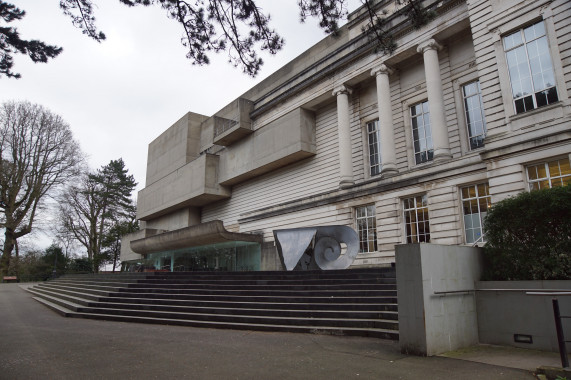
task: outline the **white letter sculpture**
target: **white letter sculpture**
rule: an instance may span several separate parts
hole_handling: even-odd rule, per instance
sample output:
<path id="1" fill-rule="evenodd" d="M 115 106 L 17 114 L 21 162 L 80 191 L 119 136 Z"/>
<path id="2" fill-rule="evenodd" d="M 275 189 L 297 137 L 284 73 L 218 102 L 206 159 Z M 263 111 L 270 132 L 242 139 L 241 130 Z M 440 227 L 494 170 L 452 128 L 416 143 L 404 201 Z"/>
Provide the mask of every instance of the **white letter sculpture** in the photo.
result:
<path id="1" fill-rule="evenodd" d="M 283 265 L 288 271 L 294 269 L 302 257 L 305 251 L 311 246 L 313 249 L 313 256 L 316 264 L 323 270 L 342 269 L 348 268 L 357 256 L 359 249 L 358 235 L 353 229 L 347 226 L 337 225 L 331 226 L 320 226 L 314 227 L 274 230 L 273 232 L 279 255 Z M 346 250 L 343 254 L 341 244 L 343 242 L 346 246 Z"/>

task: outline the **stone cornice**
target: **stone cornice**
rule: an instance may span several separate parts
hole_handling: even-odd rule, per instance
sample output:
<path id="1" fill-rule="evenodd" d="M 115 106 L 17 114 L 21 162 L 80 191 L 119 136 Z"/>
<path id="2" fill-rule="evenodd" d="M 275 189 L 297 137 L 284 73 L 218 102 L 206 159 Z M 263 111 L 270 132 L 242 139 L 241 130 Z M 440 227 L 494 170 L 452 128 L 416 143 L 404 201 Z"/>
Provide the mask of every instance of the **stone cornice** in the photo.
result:
<path id="1" fill-rule="evenodd" d="M 269 110 L 277 104 L 322 80 L 330 78 L 335 71 L 353 61 L 373 51 L 374 47 L 374 43 L 369 42 L 365 34 L 361 34 L 299 72 L 290 79 L 278 85 L 263 95 L 257 97 L 254 101 L 255 105 L 255 109 L 250 113 L 250 117 L 254 119 Z M 408 21 L 396 22 L 400 14 L 394 14 L 389 17 L 394 19 L 395 23 L 391 22 L 390 30 L 397 39 L 414 30 Z M 438 10 L 440 15 L 465 2 L 465 0 L 449 0 L 439 1 L 435 0 L 427 4 L 427 9 Z M 341 58 L 334 59 L 337 55 Z"/>
<path id="2" fill-rule="evenodd" d="M 475 156 L 471 158 L 467 158 L 467 162 L 464 166 L 457 161 L 452 164 L 452 168 L 446 165 L 440 166 L 435 166 L 433 171 L 429 173 L 424 172 L 410 173 L 403 173 L 404 175 L 377 178 L 339 190 L 333 191 L 329 191 L 299 199 L 286 202 L 282 204 L 261 209 L 241 216 L 237 222 L 241 224 L 278 216 L 289 213 L 351 200 L 366 196 L 377 195 L 380 193 L 403 188 L 420 185 L 424 183 L 434 181 L 435 178 L 442 179 L 470 173 L 485 172 L 486 168 L 486 164 L 480 161 L 480 157 Z"/>

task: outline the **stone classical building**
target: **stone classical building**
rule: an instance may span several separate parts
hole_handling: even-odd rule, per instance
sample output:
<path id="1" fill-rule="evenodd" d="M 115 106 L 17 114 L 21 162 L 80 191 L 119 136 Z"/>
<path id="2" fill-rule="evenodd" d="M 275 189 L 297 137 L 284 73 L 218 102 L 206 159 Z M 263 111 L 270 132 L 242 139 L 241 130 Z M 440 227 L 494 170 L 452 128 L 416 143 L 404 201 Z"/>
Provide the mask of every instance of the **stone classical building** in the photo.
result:
<path id="1" fill-rule="evenodd" d="M 350 226 L 358 232 L 360 250 L 353 267 L 392 264 L 396 244 L 427 242 L 448 245 L 475 245 L 483 242 L 482 223 L 488 208 L 496 202 L 522 191 L 571 182 L 571 2 L 564 0 L 428 0 L 423 3 L 438 14 L 435 20 L 416 31 L 397 13 L 394 1 L 380 0 L 376 4 L 385 9 L 389 27 L 398 45 L 392 55 L 375 53 L 361 27 L 369 20 L 363 9 L 353 12 L 337 38 L 329 36 L 212 116 L 188 113 L 149 145 L 146 186 L 138 195 L 138 215 L 142 230 L 125 238 L 121 257 L 126 265 L 140 263 L 173 270 L 217 269 L 226 270 L 281 270 L 273 233 L 277 229 L 334 225 Z"/>

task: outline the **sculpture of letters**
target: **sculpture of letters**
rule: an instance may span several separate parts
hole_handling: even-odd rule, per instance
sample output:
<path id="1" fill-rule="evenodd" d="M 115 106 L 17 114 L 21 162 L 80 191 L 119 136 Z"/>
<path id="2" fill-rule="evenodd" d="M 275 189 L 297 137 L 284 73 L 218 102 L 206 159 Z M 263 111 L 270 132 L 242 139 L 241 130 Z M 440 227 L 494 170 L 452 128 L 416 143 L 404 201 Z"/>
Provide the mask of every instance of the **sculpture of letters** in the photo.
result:
<path id="1" fill-rule="evenodd" d="M 337 225 L 331 226 L 323 226 L 300 228 L 273 230 L 275 240 L 282 263 L 287 270 L 293 270 L 309 247 L 312 246 L 315 263 L 323 270 L 340 269 L 344 269 L 348 268 L 357 256 L 359 249 L 359 242 L 357 233 L 351 228 L 347 226 Z M 346 250 L 343 254 L 341 244 L 343 242 L 346 246 Z"/>

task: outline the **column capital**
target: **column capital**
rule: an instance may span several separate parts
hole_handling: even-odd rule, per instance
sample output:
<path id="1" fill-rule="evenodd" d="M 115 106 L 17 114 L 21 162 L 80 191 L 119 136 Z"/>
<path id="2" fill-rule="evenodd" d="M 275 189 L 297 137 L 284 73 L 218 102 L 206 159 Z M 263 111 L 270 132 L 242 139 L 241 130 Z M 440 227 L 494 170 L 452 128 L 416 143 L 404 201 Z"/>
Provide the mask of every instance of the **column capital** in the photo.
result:
<path id="1" fill-rule="evenodd" d="M 382 74 L 389 75 L 391 75 L 395 72 L 392 69 L 384 64 L 380 64 L 372 69 L 371 74 L 371 76 L 375 76 L 375 77 Z"/>
<path id="2" fill-rule="evenodd" d="M 417 48 L 417 52 L 422 53 L 423 53 L 428 50 L 439 50 L 443 47 L 442 46 L 439 42 L 434 39 L 431 39 L 419 44 Z"/>
<path id="3" fill-rule="evenodd" d="M 343 94 L 350 95 L 352 92 L 352 88 L 346 85 L 340 85 L 335 87 L 334 88 L 332 94 L 333 96 L 337 96 Z"/>

